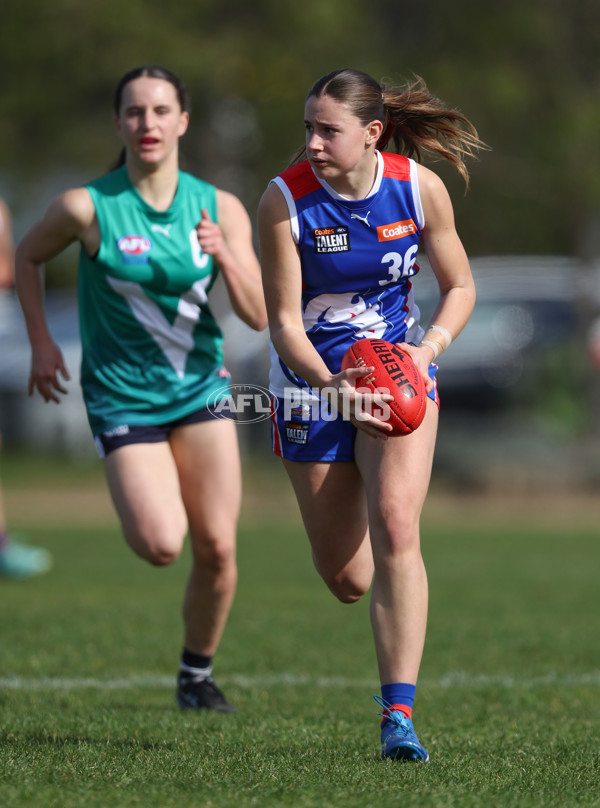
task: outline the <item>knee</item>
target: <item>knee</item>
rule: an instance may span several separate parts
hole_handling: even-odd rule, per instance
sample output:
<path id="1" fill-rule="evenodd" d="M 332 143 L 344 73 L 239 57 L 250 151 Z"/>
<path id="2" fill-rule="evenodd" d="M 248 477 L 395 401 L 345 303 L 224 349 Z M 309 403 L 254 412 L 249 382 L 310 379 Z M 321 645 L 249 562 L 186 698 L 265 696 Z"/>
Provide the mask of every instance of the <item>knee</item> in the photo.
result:
<path id="1" fill-rule="evenodd" d="M 217 576 L 224 574 L 234 569 L 236 565 L 236 551 L 234 539 L 229 540 L 222 537 L 218 538 L 212 538 L 205 536 L 200 539 L 192 540 L 194 559 L 199 564 L 206 570 Z"/>
<path id="2" fill-rule="evenodd" d="M 395 518 L 391 518 L 371 525 L 371 535 L 375 554 L 377 554 L 376 548 L 380 548 L 380 553 L 383 557 L 393 560 L 407 558 L 420 553 L 420 533 L 418 520 L 412 519 L 406 514 L 397 514 Z"/>
<path id="3" fill-rule="evenodd" d="M 340 602 L 346 604 L 351 604 L 359 601 L 369 589 L 371 581 L 361 581 L 354 578 L 343 573 L 334 576 L 324 579 L 329 589 Z"/>
<path id="4" fill-rule="evenodd" d="M 184 540 L 184 535 L 177 535 L 164 531 L 157 530 L 145 531 L 137 530 L 133 532 L 125 532 L 125 537 L 129 545 L 138 556 L 153 566 L 159 567 L 171 565 L 179 558 Z"/>
<path id="5" fill-rule="evenodd" d="M 374 569 L 373 557 L 370 546 L 364 545 L 355 554 L 350 554 L 341 558 L 318 555 L 313 551 L 312 557 L 316 570 L 334 596 L 341 602 L 345 604 L 351 604 L 357 602 L 369 591 L 372 581 Z"/>
<path id="6" fill-rule="evenodd" d="M 419 534 L 410 531 L 405 533 L 394 531 L 391 535 L 387 535 L 374 552 L 375 568 L 380 572 L 384 569 L 394 570 L 400 572 L 410 569 L 416 564 L 422 564 L 422 559 Z"/>
<path id="7" fill-rule="evenodd" d="M 173 563 L 178 559 L 180 552 L 168 547 L 157 546 L 147 548 L 147 554 L 143 557 L 153 566 L 160 567 L 169 565 Z"/>
<path id="8" fill-rule="evenodd" d="M 330 589 L 339 601 L 344 604 L 352 604 L 357 602 L 362 598 L 365 593 L 349 587 L 339 587 L 335 588 L 330 586 Z"/>

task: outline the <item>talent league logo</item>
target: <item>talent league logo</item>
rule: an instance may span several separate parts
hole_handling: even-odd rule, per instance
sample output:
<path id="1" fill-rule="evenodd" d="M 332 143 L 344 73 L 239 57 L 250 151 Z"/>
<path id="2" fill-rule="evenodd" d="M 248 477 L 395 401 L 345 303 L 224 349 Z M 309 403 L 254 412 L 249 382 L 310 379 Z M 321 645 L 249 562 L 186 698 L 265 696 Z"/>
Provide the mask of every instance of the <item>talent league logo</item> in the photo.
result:
<path id="1" fill-rule="evenodd" d="M 302 403 L 296 406 L 288 407 L 287 419 L 285 421 L 285 436 L 288 442 L 299 445 L 307 445 L 310 431 L 311 409 L 308 404 Z"/>
<path id="2" fill-rule="evenodd" d="M 339 225 L 335 226 L 313 229 L 315 253 L 319 254 L 338 253 L 336 252 L 350 251 L 350 245 L 349 230 L 347 226 Z"/>
<path id="3" fill-rule="evenodd" d="M 152 247 L 151 241 L 146 237 L 139 235 L 126 235 L 119 238 L 116 245 L 123 257 L 124 264 L 141 263 L 148 263 L 149 258 L 148 254 Z"/>

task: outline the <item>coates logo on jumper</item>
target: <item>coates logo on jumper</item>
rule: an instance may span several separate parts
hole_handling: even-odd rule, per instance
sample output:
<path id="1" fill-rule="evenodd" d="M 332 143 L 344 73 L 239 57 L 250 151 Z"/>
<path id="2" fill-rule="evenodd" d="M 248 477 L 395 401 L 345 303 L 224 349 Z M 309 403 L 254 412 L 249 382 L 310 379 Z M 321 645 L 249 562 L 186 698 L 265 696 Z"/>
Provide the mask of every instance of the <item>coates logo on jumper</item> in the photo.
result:
<path id="1" fill-rule="evenodd" d="M 215 391 L 209 398 L 208 407 L 211 414 L 216 418 L 235 421 L 239 423 L 254 423 L 270 419 L 272 411 L 278 408 L 279 403 L 278 399 L 261 386 L 245 384 L 233 384 Z"/>
<path id="2" fill-rule="evenodd" d="M 381 242 L 399 239 L 417 233 L 417 227 L 412 219 L 408 219 L 377 227 L 378 240 Z"/>

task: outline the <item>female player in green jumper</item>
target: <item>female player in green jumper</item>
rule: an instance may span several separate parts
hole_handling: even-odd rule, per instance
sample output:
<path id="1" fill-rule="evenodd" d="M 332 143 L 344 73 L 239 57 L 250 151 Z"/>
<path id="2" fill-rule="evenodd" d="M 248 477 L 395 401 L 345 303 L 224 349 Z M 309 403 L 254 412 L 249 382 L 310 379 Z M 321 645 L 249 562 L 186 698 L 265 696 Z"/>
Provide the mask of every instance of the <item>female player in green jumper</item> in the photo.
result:
<path id="1" fill-rule="evenodd" d="M 227 394 L 228 374 L 223 365 L 222 334 L 208 306 L 208 293 L 218 272 L 222 274 L 234 312 L 253 329 L 262 330 L 267 322 L 258 261 L 252 245 L 250 220 L 241 202 L 234 196 L 179 170 L 178 141 L 187 129 L 189 117 L 185 88 L 173 73 L 152 65 L 128 71 L 118 84 L 115 95 L 115 126 L 124 145 L 123 166 L 86 186 L 68 190 L 53 201 L 44 217 L 28 232 L 16 250 L 17 287 L 33 349 L 29 393 L 37 389 L 46 401 L 58 401 L 69 373 L 46 324 L 40 267 L 76 240 L 81 244 L 78 283 L 82 350 L 81 383 L 91 429 L 104 464 L 108 485 L 127 543 L 142 558 L 155 565 L 169 564 L 178 557 L 189 529 L 193 559 L 183 605 L 185 635 L 176 697 L 181 707 L 234 710 L 212 680 L 212 659 L 223 633 L 236 588 L 236 529 L 241 497 L 240 466 L 235 423 L 212 416 L 211 405 Z"/>

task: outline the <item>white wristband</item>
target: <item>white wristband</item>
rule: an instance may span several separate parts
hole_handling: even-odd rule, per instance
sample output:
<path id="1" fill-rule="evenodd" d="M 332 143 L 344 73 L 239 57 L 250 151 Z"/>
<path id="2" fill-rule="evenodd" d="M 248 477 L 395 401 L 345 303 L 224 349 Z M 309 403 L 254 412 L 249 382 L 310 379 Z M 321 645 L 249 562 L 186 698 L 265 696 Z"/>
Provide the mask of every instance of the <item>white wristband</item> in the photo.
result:
<path id="1" fill-rule="evenodd" d="M 431 324 L 427 329 L 426 333 L 433 331 L 438 331 L 442 336 L 446 344 L 443 346 L 443 350 L 446 350 L 450 345 L 452 341 L 452 336 L 448 330 L 444 327 L 436 324 Z"/>
<path id="2" fill-rule="evenodd" d="M 429 347 L 433 350 L 433 361 L 438 357 L 440 351 L 440 347 L 438 343 L 427 339 L 423 339 L 420 343 L 420 345 L 425 345 Z"/>

